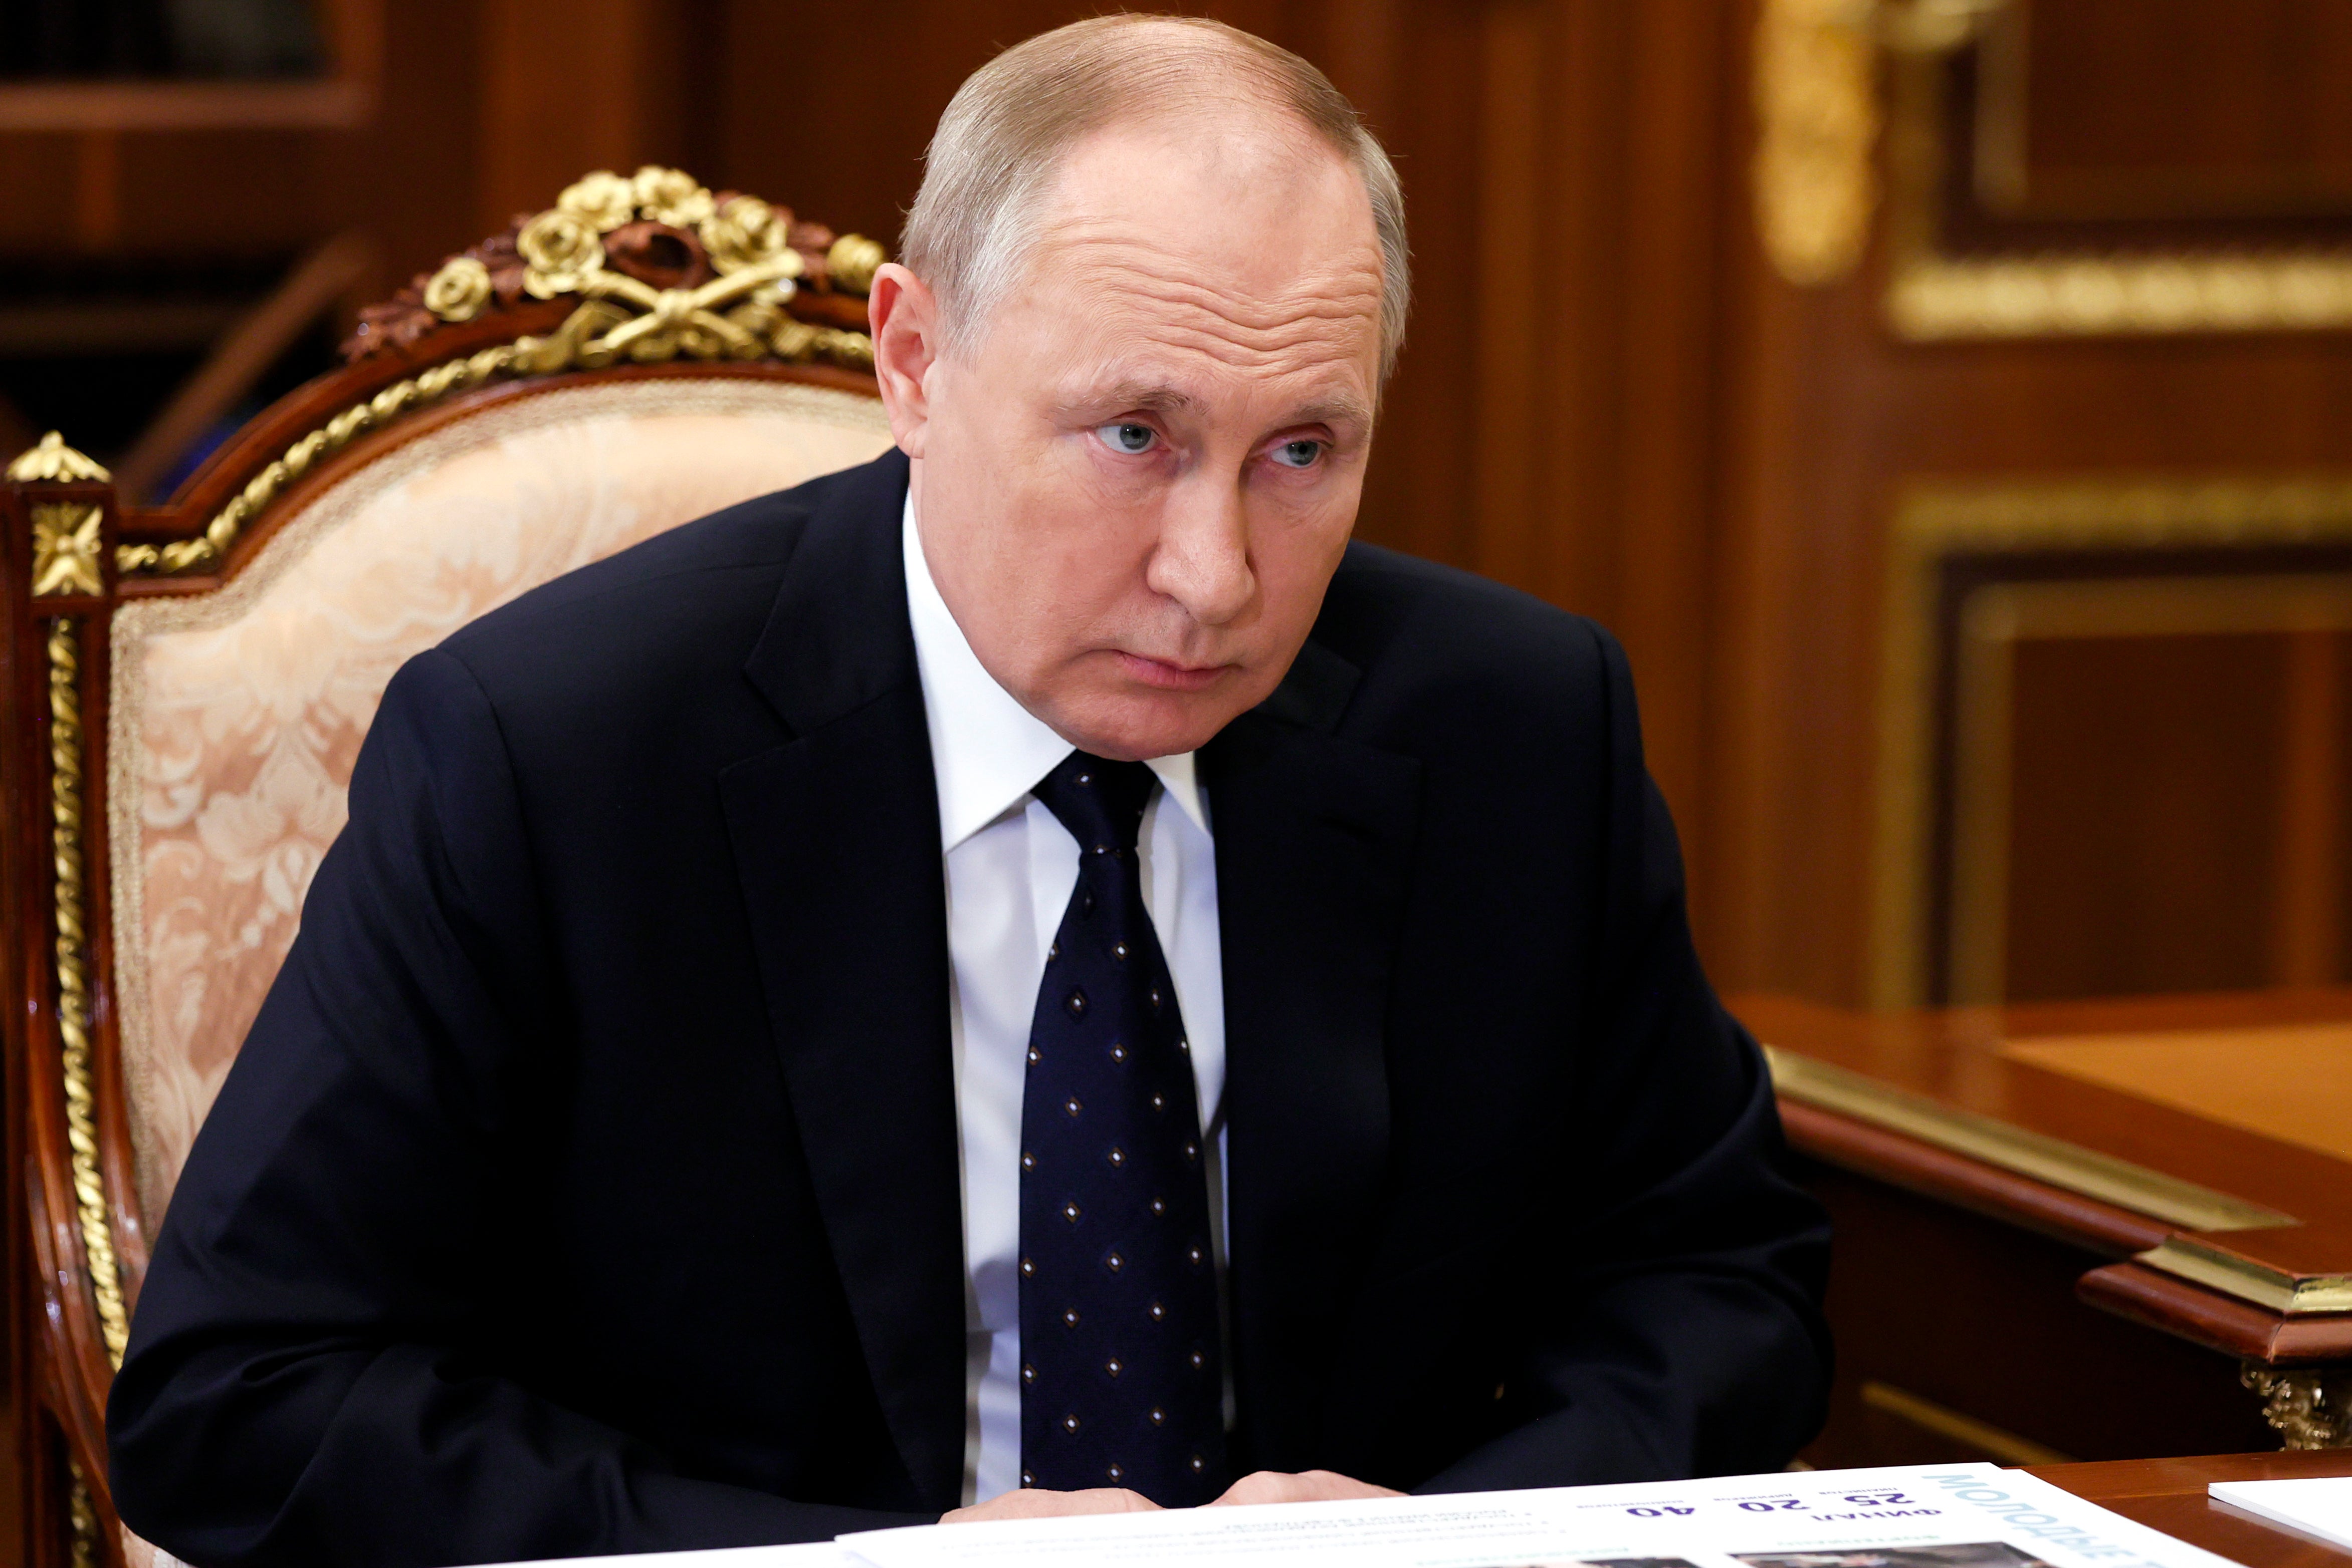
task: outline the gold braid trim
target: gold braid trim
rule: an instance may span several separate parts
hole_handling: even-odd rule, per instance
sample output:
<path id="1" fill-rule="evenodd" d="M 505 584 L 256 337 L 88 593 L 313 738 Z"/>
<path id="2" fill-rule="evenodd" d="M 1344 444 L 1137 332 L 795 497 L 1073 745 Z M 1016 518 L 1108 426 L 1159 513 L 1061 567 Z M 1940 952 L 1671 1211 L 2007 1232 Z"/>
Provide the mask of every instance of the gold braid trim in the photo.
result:
<path id="1" fill-rule="evenodd" d="M 90 1038 L 90 1014 L 85 958 L 85 877 L 82 847 L 82 727 L 79 698 L 79 655 L 73 618 L 52 620 L 48 640 L 51 780 L 55 888 L 57 1009 L 72 1180 L 92 1292 L 110 1364 L 119 1370 L 127 1346 L 128 1324 L 99 1156 Z"/>
<path id="2" fill-rule="evenodd" d="M 392 423 L 402 415 L 456 392 L 477 386 L 512 365 L 523 345 L 536 340 L 526 339 L 439 365 L 382 390 L 366 402 L 348 408 L 295 443 L 282 456 L 267 465 L 213 518 L 200 536 L 159 546 L 144 544 L 121 545 L 117 549 L 118 569 L 123 573 L 175 572 L 219 561 L 247 521 L 320 460 L 343 447 L 362 433 Z"/>
<path id="3" fill-rule="evenodd" d="M 71 1568 L 100 1568 L 100 1525 L 93 1500 L 85 1477 L 78 1462 L 68 1458 L 69 1478 L 68 1498 Z"/>
<path id="4" fill-rule="evenodd" d="M 758 319 L 756 303 L 741 312 L 766 329 L 766 341 L 747 333 L 741 321 L 710 315 L 709 308 L 748 292 L 762 279 L 758 273 L 738 273 L 696 291 L 658 296 L 630 280 L 606 275 L 612 292 L 636 305 L 644 293 L 649 313 L 635 317 L 601 298 L 585 303 L 546 339 L 527 336 L 394 382 L 304 436 L 262 470 L 194 538 L 163 545 L 128 544 L 117 546 L 117 569 L 125 575 L 174 573 L 219 563 L 248 521 L 309 470 L 366 432 L 388 426 L 404 415 L 502 375 L 544 375 L 572 368 L 600 368 L 622 355 L 647 362 L 684 354 L 698 358 L 754 358 L 766 351 L 798 362 L 822 358 L 869 371 L 873 365 L 872 340 L 866 333 L 814 326 L 769 312 L 774 321 Z"/>

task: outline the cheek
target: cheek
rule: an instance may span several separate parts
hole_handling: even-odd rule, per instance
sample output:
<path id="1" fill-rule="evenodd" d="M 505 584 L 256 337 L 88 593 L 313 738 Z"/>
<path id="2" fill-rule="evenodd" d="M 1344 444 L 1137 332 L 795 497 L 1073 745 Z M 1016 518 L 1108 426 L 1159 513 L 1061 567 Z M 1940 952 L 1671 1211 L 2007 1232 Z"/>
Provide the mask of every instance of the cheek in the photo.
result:
<path id="1" fill-rule="evenodd" d="M 1048 465 L 1045 472 L 1021 474 L 997 496 L 981 567 L 984 612 L 1027 665 L 1041 668 L 1088 652 L 1107 639 L 1115 640 L 1149 593 L 1143 585 L 1151 529 L 1128 511 Z"/>
<path id="2" fill-rule="evenodd" d="M 1344 498 L 1303 515 L 1292 514 L 1260 534 L 1253 549 L 1255 570 L 1272 628 L 1285 634 L 1300 634 L 1313 621 L 1350 536 L 1355 512 L 1353 490 Z"/>

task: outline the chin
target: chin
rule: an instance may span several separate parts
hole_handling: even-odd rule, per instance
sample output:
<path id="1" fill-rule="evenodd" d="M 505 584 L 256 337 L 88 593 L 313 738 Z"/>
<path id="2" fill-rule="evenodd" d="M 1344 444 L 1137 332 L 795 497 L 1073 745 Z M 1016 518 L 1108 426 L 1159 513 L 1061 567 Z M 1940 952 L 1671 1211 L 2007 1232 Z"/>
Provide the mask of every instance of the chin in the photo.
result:
<path id="1" fill-rule="evenodd" d="M 1155 694 L 1148 698 L 1109 699 L 1052 727 L 1083 750 L 1117 760 L 1143 760 L 1196 750 L 1211 740 L 1239 710 L 1231 701 L 1189 702 Z"/>

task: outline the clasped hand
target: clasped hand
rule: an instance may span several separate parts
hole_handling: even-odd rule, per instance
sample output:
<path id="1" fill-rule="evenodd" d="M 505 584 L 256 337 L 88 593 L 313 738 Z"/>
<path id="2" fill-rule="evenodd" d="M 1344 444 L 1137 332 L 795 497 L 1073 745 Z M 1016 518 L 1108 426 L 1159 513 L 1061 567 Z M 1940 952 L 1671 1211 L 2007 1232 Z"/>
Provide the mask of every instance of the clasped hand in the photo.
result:
<path id="1" fill-rule="evenodd" d="M 986 1502 L 951 1511 L 942 1517 L 943 1523 L 1153 1511 L 1160 1507 L 1140 1494 L 1125 1489 L 1106 1488 L 1067 1491 L 1024 1489 L 1003 1494 Z M 1324 1469 L 1297 1473 L 1258 1471 L 1240 1479 L 1209 1506 L 1278 1503 L 1393 1497 L 1403 1494 Z"/>

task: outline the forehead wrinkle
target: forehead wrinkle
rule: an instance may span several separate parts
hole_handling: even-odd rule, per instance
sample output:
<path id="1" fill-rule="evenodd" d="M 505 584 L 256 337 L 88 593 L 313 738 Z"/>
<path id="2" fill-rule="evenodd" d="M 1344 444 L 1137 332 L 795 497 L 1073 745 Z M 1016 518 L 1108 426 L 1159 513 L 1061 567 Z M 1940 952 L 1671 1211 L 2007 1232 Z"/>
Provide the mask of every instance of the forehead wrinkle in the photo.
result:
<path id="1" fill-rule="evenodd" d="M 1162 308 L 1104 313 L 1087 324 L 1087 333 L 1154 342 L 1180 351 L 1202 351 L 1232 364 L 1304 355 L 1311 361 L 1353 359 L 1377 331 L 1377 320 L 1366 314 L 1319 302 L 1260 321 L 1238 320 L 1214 298 L 1152 295 L 1148 303 Z M 1122 291 L 1121 303 L 1134 300 L 1137 291 Z"/>
<path id="2" fill-rule="evenodd" d="M 1247 293 L 1211 282 L 1220 273 L 1211 257 L 1189 265 L 1163 249 L 1129 240 L 1094 240 L 1066 244 L 1062 259 L 1075 275 L 1074 284 L 1097 283 L 1123 296 L 1208 311 L 1247 328 L 1268 329 L 1297 322 L 1360 319 L 1376 324 L 1383 287 L 1378 265 L 1339 265 L 1300 270 L 1270 294 Z"/>
<path id="3" fill-rule="evenodd" d="M 1272 344 L 1238 341 L 1224 333 L 1161 326 L 1138 334 L 1135 340 L 1185 354 L 1198 354 L 1229 368 L 1252 371 L 1276 370 L 1280 374 L 1302 373 L 1334 364 L 1348 364 L 1359 356 L 1362 345 L 1327 343 L 1314 338 L 1301 338 Z"/>

